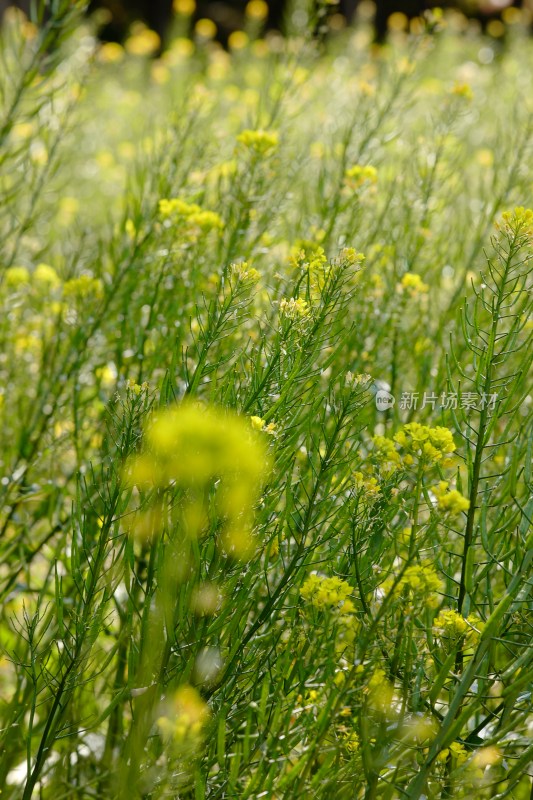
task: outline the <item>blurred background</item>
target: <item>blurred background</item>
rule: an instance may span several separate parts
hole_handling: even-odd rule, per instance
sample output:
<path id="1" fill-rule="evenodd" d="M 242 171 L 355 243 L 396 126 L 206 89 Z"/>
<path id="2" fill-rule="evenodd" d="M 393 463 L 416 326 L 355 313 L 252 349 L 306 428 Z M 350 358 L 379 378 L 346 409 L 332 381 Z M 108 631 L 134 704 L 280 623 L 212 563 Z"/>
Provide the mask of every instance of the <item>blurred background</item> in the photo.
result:
<path id="1" fill-rule="evenodd" d="M 533 0 L 445 0 L 437 4 L 427 0 L 316 0 L 223 0 L 90 0 L 86 13 L 93 16 L 102 41 L 121 43 L 141 25 L 158 35 L 152 39 L 154 53 L 159 52 L 174 35 L 192 35 L 196 33 L 205 38 L 214 38 L 226 47 L 232 34 L 255 27 L 255 31 L 278 31 L 282 33 L 295 33 L 313 26 L 318 37 L 337 31 L 360 20 L 373 25 L 376 42 L 384 41 L 389 32 L 411 30 L 416 33 L 425 15 L 437 8 L 438 13 L 454 11 L 457 19 L 462 19 L 465 27 L 474 28 L 496 38 L 505 36 L 506 23 L 520 22 L 531 27 L 533 16 Z M 0 0 L 0 15 L 10 6 L 17 6 L 30 16 L 31 0 Z"/>

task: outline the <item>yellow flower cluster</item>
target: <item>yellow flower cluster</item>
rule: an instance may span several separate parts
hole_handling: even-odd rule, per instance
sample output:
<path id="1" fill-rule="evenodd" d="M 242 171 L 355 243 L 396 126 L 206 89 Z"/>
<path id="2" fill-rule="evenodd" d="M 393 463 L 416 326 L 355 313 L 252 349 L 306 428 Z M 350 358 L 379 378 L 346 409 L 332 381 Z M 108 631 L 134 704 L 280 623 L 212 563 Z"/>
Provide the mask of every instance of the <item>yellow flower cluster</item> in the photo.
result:
<path id="1" fill-rule="evenodd" d="M 466 100 L 471 101 L 474 97 L 472 89 L 470 85 L 466 83 L 455 83 L 451 90 L 451 93 L 456 96 L 464 98 Z"/>
<path id="2" fill-rule="evenodd" d="M 312 274 L 324 266 L 327 262 L 327 258 L 324 250 L 321 246 L 306 242 L 302 242 L 302 247 L 294 247 L 288 262 L 294 267 L 307 270 Z"/>
<path id="3" fill-rule="evenodd" d="M 361 472 L 359 471 L 354 473 L 354 483 L 357 490 L 363 491 L 371 498 L 377 497 L 382 493 L 378 482 L 376 478 L 371 476 L 366 476 Z"/>
<path id="4" fill-rule="evenodd" d="M 265 0 L 249 0 L 245 8 L 245 15 L 249 18 L 258 21 L 264 20 L 268 15 L 269 6 Z"/>
<path id="5" fill-rule="evenodd" d="M 256 431 L 262 431 L 271 435 L 274 435 L 276 432 L 276 427 L 275 423 L 270 423 L 266 424 L 264 419 L 258 416 L 251 416 L 250 421 L 252 428 Z"/>
<path id="6" fill-rule="evenodd" d="M 441 426 L 431 427 L 414 422 L 405 425 L 399 432 L 394 435 L 393 440 L 383 436 L 374 436 L 373 441 L 377 459 L 391 471 L 402 465 L 408 466 L 414 463 L 414 456 L 427 465 L 431 465 L 443 460 L 446 455 L 454 452 L 456 448 L 452 433 L 448 428 Z"/>
<path id="7" fill-rule="evenodd" d="M 316 609 L 326 609 L 345 608 L 347 599 L 352 592 L 352 587 L 345 581 L 337 577 L 324 577 L 313 571 L 302 586 L 300 590 L 300 594 L 304 601 L 311 604 Z"/>
<path id="8" fill-rule="evenodd" d="M 22 286 L 30 283 L 30 274 L 27 268 L 20 266 L 14 266 L 7 269 L 4 274 L 7 286 L 14 289 L 17 289 Z"/>
<path id="9" fill-rule="evenodd" d="M 309 316 L 310 312 L 308 303 L 300 298 L 292 298 L 288 299 L 284 298 L 280 302 L 279 309 L 280 311 L 280 315 L 284 316 L 291 320 L 301 319 Z"/>
<path id="10" fill-rule="evenodd" d="M 163 737 L 168 741 L 179 743 L 193 744 L 198 741 L 210 717 L 209 707 L 195 688 L 188 685 L 180 687 L 175 693 L 170 706 L 166 709 L 166 714 L 157 719 L 157 725 Z"/>
<path id="11" fill-rule="evenodd" d="M 336 630 L 335 649 L 338 654 L 344 654 L 347 648 L 354 644 L 356 637 L 360 630 L 360 623 L 355 613 L 356 609 L 352 601 L 348 598 L 343 603 L 337 614 L 336 621 L 337 626 Z"/>
<path id="12" fill-rule="evenodd" d="M 354 266 L 362 264 L 365 260 L 365 255 L 359 252 L 354 248 L 342 248 L 340 252 L 338 258 L 339 262 L 347 266 Z"/>
<path id="13" fill-rule="evenodd" d="M 458 766 L 466 762 L 468 758 L 468 752 L 462 744 L 458 742 L 453 742 L 449 747 L 442 750 L 437 757 L 437 761 L 443 763 L 447 762 L 449 755 L 452 755 L 456 759 Z"/>
<path id="14" fill-rule="evenodd" d="M 246 129 L 237 136 L 237 141 L 245 147 L 258 155 L 265 155 L 270 152 L 272 152 L 277 148 L 279 141 L 278 133 L 262 130 L 256 130 Z"/>
<path id="15" fill-rule="evenodd" d="M 137 384 L 133 379 L 129 379 L 127 383 L 127 387 L 129 391 L 130 391 L 137 396 L 139 396 L 144 392 L 148 391 L 149 386 L 147 382 L 143 382 L 142 384 Z"/>
<path id="16" fill-rule="evenodd" d="M 360 747 L 360 741 L 359 737 L 355 731 L 344 730 L 342 733 L 342 739 L 343 745 L 347 752 L 352 755 L 359 751 Z"/>
<path id="17" fill-rule="evenodd" d="M 365 185 L 369 185 L 376 184 L 378 177 L 377 170 L 372 165 L 354 165 L 346 170 L 345 175 L 346 184 L 353 189 L 357 189 Z"/>
<path id="18" fill-rule="evenodd" d="M 442 609 L 434 620 L 433 627 L 434 635 L 440 638 L 442 642 L 452 645 L 462 642 L 472 645 L 476 644 L 484 625 L 481 619 L 476 614 L 471 614 L 466 618 L 462 617 L 459 613 L 451 609 Z"/>
<path id="19" fill-rule="evenodd" d="M 448 490 L 449 483 L 445 481 L 440 481 L 437 487 L 433 488 L 433 492 L 437 501 L 438 508 L 452 515 L 457 515 L 463 511 L 467 511 L 470 506 L 470 501 L 457 490 Z"/>
<path id="20" fill-rule="evenodd" d="M 51 289 L 57 288 L 62 283 L 55 269 L 51 266 L 44 263 L 39 263 L 35 269 L 33 276 L 34 281 L 41 286 Z"/>
<path id="21" fill-rule="evenodd" d="M 62 288 L 62 293 L 65 299 L 84 300 L 91 298 L 98 299 L 102 297 L 104 288 L 101 280 L 86 273 L 68 280 L 63 285 L 57 272 L 52 266 L 40 262 L 31 273 L 25 266 L 14 266 L 7 269 L 5 275 L 6 285 L 11 289 L 16 291 L 22 287 L 31 286 L 39 294 L 49 293 Z"/>
<path id="22" fill-rule="evenodd" d="M 103 295 L 103 285 L 100 279 L 91 276 L 86 273 L 65 282 L 63 289 L 63 293 L 66 298 L 70 298 L 78 300 L 84 300 L 92 297 L 97 299 Z"/>
<path id="23" fill-rule="evenodd" d="M 381 435 L 375 435 L 372 440 L 374 447 L 374 453 L 376 458 L 379 463 L 382 473 L 385 475 L 392 473 L 402 465 L 402 460 L 393 440 Z"/>
<path id="24" fill-rule="evenodd" d="M 393 685 L 388 679 L 384 670 L 380 668 L 376 668 L 367 683 L 364 689 L 364 693 L 368 698 L 369 704 L 375 709 L 385 714 L 390 708 L 393 701 L 394 691 Z"/>
<path id="25" fill-rule="evenodd" d="M 396 597 L 406 599 L 410 602 L 417 600 L 422 602 L 426 607 L 435 608 L 439 602 L 439 592 L 442 592 L 443 587 L 442 582 L 433 566 L 429 564 L 416 564 L 408 567 L 394 588 L 394 593 Z M 387 595 L 391 591 L 394 584 L 394 578 L 391 576 L 384 581 L 380 588 Z"/>
<path id="26" fill-rule="evenodd" d="M 354 248 L 343 248 L 337 257 L 329 263 L 323 247 L 315 242 L 301 239 L 293 249 L 289 258 L 289 263 L 292 267 L 307 272 L 312 300 L 319 298 L 328 280 L 336 270 L 344 270 L 351 267 L 357 268 L 353 276 L 357 278 L 360 266 L 366 257 Z"/>
<path id="27" fill-rule="evenodd" d="M 533 236 L 533 209 L 521 207 L 515 207 L 511 212 L 511 210 L 503 212 L 502 216 L 505 229 L 511 233 L 520 233 L 529 236 Z"/>
<path id="28" fill-rule="evenodd" d="M 406 289 L 413 297 L 418 295 L 427 293 L 429 289 L 428 285 L 422 281 L 420 275 L 408 272 L 404 274 L 400 283 L 400 287 L 402 291 Z"/>
<path id="29" fill-rule="evenodd" d="M 36 288 L 49 290 L 57 288 L 61 285 L 61 281 L 55 269 L 51 266 L 44 263 L 39 263 L 35 268 L 32 275 L 25 266 L 15 266 L 8 268 L 5 272 L 5 278 L 7 286 L 16 290 L 20 287 L 33 283 Z"/>
<path id="30" fill-rule="evenodd" d="M 184 223 L 188 226 L 206 233 L 212 230 L 224 228 L 224 223 L 220 216 L 215 212 L 203 209 L 196 204 L 187 202 L 178 198 L 171 199 L 160 199 L 158 206 L 160 216 L 164 219 L 169 219 L 176 223 Z"/>
<path id="31" fill-rule="evenodd" d="M 346 582 L 336 577 L 325 577 L 313 572 L 301 587 L 300 594 L 305 603 L 318 610 L 332 612 L 335 620 L 335 649 L 338 654 L 344 653 L 348 647 L 353 644 L 360 627 L 355 613 L 356 609 L 349 596 L 353 591 L 352 587 Z"/>
<path id="32" fill-rule="evenodd" d="M 161 42 L 159 35 L 155 31 L 145 27 L 144 25 L 138 23 L 134 28 L 132 34 L 126 41 L 124 47 L 129 54 L 136 56 L 148 56 L 152 55 L 159 49 Z"/>
<path id="33" fill-rule="evenodd" d="M 178 406 L 157 412 L 146 427 L 145 434 L 146 451 L 129 462 L 127 469 L 127 478 L 132 484 L 146 487 L 157 486 L 163 488 L 171 484 L 200 489 L 217 480 L 216 509 L 224 523 L 221 538 L 224 550 L 236 557 L 248 557 L 252 547 L 251 527 L 253 507 L 257 499 L 261 484 L 269 468 L 267 449 L 262 437 L 258 436 L 245 419 L 222 409 L 211 408 L 185 401 Z M 200 530 L 196 530 L 193 535 L 199 535 Z M 202 518 L 199 509 L 198 518 Z"/>
<path id="34" fill-rule="evenodd" d="M 236 263 L 231 263 L 230 268 L 231 274 L 237 278 L 240 281 L 244 283 L 256 283 L 260 278 L 260 273 L 254 268 L 250 267 L 246 261 Z"/>

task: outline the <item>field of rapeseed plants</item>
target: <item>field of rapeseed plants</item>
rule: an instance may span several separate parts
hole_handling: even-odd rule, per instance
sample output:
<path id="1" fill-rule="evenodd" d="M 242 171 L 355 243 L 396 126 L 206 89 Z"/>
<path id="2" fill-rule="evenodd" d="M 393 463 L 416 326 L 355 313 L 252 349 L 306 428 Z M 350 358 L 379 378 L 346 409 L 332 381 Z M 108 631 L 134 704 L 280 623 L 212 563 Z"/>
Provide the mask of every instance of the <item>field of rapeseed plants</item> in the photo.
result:
<path id="1" fill-rule="evenodd" d="M 533 229 L 533 48 L 515 8 L 496 40 L 470 30 L 459 16 L 434 14 L 376 48 L 364 23 L 325 42 L 301 30 L 288 39 L 259 37 L 262 0 L 250 0 L 247 30 L 233 35 L 228 52 L 215 45 L 206 20 L 187 36 L 188 2 L 177 3 L 176 37 L 161 57 L 150 57 L 157 44 L 153 33 L 137 27 L 124 45 L 96 43 L 94 22 L 78 18 L 75 3 L 56 0 L 41 27 L 10 11 L 1 30 L 0 513 L 0 791 L 2 799 L 250 798 L 301 799 L 530 798 L 532 534 L 531 261 Z"/>

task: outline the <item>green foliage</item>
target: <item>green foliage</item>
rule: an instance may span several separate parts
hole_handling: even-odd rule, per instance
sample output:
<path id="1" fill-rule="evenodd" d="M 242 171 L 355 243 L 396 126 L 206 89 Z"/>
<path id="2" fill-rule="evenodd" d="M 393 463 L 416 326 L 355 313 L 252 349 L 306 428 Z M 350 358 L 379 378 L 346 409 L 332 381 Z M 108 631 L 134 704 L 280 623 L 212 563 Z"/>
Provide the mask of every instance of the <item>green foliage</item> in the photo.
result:
<path id="1" fill-rule="evenodd" d="M 522 207 L 532 195 L 531 47 L 516 24 L 500 44 L 457 31 L 457 17 L 436 33 L 397 37 L 376 51 L 364 26 L 325 44 L 307 39 L 249 41 L 229 55 L 212 44 L 177 38 L 160 59 L 149 61 L 150 32 L 136 31 L 134 46 L 98 46 L 76 3 L 36 4 L 38 27 L 12 12 L 1 31 L 0 207 L 0 340 L 1 516 L 0 790 L 3 798 L 376 798 L 519 798 L 530 794 L 532 518 L 531 271 L 533 212 Z"/>

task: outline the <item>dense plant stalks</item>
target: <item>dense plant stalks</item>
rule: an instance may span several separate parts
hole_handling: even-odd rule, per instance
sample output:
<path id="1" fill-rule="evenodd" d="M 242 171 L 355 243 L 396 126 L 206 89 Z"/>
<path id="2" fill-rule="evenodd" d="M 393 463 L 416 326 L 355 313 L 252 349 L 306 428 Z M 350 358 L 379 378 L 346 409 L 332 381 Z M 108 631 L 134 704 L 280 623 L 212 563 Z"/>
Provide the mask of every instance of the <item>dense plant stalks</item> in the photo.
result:
<path id="1" fill-rule="evenodd" d="M 180 36 L 161 57 L 149 59 L 155 36 L 142 28 L 133 29 L 125 47 L 95 42 L 93 21 L 79 18 L 79 4 L 37 3 L 41 27 L 10 11 L 0 36 L 0 185 L 6 201 L 0 209 L 0 501 L 0 792 L 7 800 L 100 798 L 314 798 L 352 800 L 529 798 L 532 547 L 531 255 L 533 212 L 525 208 L 531 187 L 530 47 L 516 14 L 508 15 L 505 45 L 457 30 L 457 17 L 433 15 L 376 49 L 364 25 L 320 42 L 302 28 L 300 38 L 254 40 L 262 5 L 254 0 L 246 11 L 249 36 L 224 53 L 198 31 L 195 41 Z M 177 2 L 176 30 L 185 23 L 188 5 Z"/>

